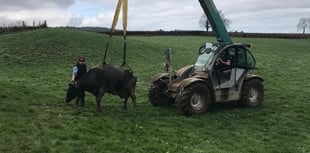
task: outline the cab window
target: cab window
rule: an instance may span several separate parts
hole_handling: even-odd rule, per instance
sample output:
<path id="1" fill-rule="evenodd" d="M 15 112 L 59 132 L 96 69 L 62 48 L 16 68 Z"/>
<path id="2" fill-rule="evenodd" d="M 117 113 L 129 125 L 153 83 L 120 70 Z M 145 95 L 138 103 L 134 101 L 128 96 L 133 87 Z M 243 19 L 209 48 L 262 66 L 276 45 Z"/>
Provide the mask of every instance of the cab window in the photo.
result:
<path id="1" fill-rule="evenodd" d="M 239 48 L 238 46 L 237 53 L 237 67 L 243 68 L 247 68 L 252 69 L 255 67 L 255 60 L 251 53 L 245 48 L 240 46 Z"/>
<path id="2" fill-rule="evenodd" d="M 255 60 L 252 54 L 247 50 L 246 49 L 247 59 L 247 68 L 254 69 L 255 65 Z"/>

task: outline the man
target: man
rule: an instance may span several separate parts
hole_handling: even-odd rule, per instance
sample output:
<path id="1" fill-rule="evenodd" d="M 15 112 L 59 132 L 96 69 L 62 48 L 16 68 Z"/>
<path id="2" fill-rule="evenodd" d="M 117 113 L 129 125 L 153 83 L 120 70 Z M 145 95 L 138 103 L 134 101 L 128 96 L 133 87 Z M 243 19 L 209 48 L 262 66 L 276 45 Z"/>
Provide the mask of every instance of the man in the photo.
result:
<path id="1" fill-rule="evenodd" d="M 85 58 L 82 56 L 78 58 L 77 64 L 74 65 L 72 75 L 71 81 L 74 82 L 78 81 L 81 77 L 87 73 L 87 65 L 85 63 Z M 79 95 L 76 99 L 76 105 L 79 105 L 79 102 L 81 106 L 84 106 L 85 104 L 85 92 L 83 91 L 81 91 L 80 97 Z"/>
<path id="2" fill-rule="evenodd" d="M 220 65 L 221 63 L 221 68 L 226 68 L 231 66 L 231 60 L 229 56 L 226 54 L 229 54 L 225 51 L 224 51 L 220 54 L 219 59 L 220 64 L 219 62 Z"/>
<path id="3" fill-rule="evenodd" d="M 215 66 L 216 74 L 216 75 L 218 79 L 218 83 L 219 85 L 225 82 L 230 80 L 231 74 L 232 58 L 229 53 L 230 50 L 226 50 L 221 52 L 217 60 L 217 62 Z M 231 51 L 233 51 L 232 49 Z"/>

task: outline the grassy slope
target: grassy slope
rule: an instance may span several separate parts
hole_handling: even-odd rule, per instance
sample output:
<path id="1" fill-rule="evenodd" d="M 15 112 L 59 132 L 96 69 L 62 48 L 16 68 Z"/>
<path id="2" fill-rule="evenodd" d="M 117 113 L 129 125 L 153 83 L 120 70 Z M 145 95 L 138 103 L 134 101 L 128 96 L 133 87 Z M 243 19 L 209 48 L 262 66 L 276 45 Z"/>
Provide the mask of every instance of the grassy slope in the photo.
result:
<path id="1" fill-rule="evenodd" d="M 89 68 L 101 62 L 105 44 L 106 36 L 81 31 L 58 29 L 44 29 L 0 36 L 0 152 L 190 152 L 310 152 L 310 119 L 309 88 L 310 66 L 309 40 L 269 39 L 234 39 L 239 42 L 250 42 L 254 44 L 253 53 L 256 57 L 258 68 L 257 72 L 265 78 L 265 100 L 262 106 L 254 109 L 242 108 L 230 104 L 222 105 L 213 105 L 209 111 L 202 115 L 190 117 L 182 117 L 174 107 L 168 108 L 152 107 L 147 100 L 147 93 L 150 77 L 158 72 L 162 72 L 163 52 L 166 48 L 171 47 L 173 51 L 173 64 L 176 69 L 194 62 L 198 47 L 206 41 L 213 41 L 215 38 L 203 37 L 169 37 L 128 37 L 128 63 L 139 77 L 137 86 L 138 112 L 136 116 L 132 115 L 129 110 L 123 110 L 121 100 L 117 97 L 106 94 L 103 100 L 103 113 L 95 113 L 95 99 L 88 94 L 85 108 L 76 107 L 72 102 L 69 106 L 64 103 L 64 98 L 72 67 L 78 55 L 85 55 Z M 108 55 L 108 62 L 119 64 L 121 55 L 121 40 L 118 36 L 113 38 L 111 50 Z"/>

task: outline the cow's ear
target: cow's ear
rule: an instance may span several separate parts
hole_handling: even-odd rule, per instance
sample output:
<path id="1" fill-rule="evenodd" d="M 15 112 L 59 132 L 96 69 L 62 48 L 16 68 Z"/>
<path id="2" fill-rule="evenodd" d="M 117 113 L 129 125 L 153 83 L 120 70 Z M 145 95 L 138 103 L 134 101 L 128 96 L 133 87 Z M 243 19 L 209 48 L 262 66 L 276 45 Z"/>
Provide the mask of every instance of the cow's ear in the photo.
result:
<path id="1" fill-rule="evenodd" d="M 70 87 L 74 87 L 75 86 L 75 82 L 71 81 L 73 82 L 71 82 L 67 85 Z"/>
<path id="2" fill-rule="evenodd" d="M 72 81 L 74 82 L 69 83 L 69 87 L 72 88 L 78 88 L 79 87 L 77 82 L 76 81 Z"/>
<path id="3" fill-rule="evenodd" d="M 126 69 L 125 72 L 127 76 L 132 76 L 132 74 L 133 74 L 131 70 Z"/>

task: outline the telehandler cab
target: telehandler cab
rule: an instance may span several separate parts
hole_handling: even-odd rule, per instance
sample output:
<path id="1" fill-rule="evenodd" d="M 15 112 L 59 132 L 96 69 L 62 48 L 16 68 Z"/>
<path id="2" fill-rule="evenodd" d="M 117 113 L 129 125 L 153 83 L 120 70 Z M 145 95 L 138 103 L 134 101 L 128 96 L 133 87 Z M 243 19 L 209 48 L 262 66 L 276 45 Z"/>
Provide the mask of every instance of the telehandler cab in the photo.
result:
<path id="1" fill-rule="evenodd" d="M 233 101 L 238 101 L 245 106 L 253 107 L 258 106 L 263 102 L 264 92 L 263 78 L 257 75 L 252 74 L 252 71 L 255 67 L 256 62 L 249 49 L 252 45 L 243 43 L 233 43 L 215 6 L 212 0 L 199 0 L 202 8 L 206 14 L 217 37 L 217 43 L 207 43 L 200 47 L 195 64 L 183 67 L 175 72 L 170 69 L 171 54 L 170 50 L 166 50 L 166 68 L 167 72 L 158 74 L 152 78 L 151 85 L 149 89 L 148 96 L 150 103 L 155 106 L 164 106 L 171 105 L 175 103 L 178 109 L 185 115 L 201 114 L 206 111 L 211 103 L 217 103 Z"/>

